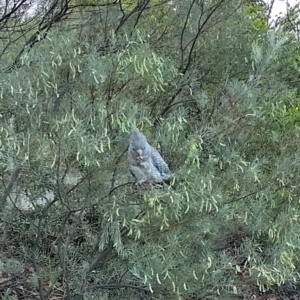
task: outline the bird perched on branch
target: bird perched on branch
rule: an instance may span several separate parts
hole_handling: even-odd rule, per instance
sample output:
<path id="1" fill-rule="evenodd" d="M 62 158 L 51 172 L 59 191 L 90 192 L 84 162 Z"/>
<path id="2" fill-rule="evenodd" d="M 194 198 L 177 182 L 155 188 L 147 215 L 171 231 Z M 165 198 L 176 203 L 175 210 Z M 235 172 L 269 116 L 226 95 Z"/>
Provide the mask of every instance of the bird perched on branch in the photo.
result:
<path id="1" fill-rule="evenodd" d="M 146 137 L 137 129 L 134 129 L 132 133 L 129 141 L 128 158 L 129 168 L 131 172 L 137 180 L 137 184 L 141 184 L 145 182 L 153 182 L 158 183 L 167 180 L 171 179 L 171 173 L 168 166 L 159 153 L 155 148 L 148 144 Z"/>

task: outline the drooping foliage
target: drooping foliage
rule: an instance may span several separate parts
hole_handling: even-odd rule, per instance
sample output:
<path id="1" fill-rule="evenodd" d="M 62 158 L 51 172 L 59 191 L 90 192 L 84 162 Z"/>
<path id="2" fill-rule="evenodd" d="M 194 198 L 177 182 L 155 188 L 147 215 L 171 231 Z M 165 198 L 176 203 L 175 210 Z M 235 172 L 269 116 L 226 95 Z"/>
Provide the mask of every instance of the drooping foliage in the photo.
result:
<path id="1" fill-rule="evenodd" d="M 279 286 L 292 286 L 299 278 L 298 252 L 300 247 L 299 206 L 299 87 L 291 81 L 291 71 L 297 74 L 298 40 L 288 31 L 275 30 L 268 25 L 265 8 L 259 3 L 235 0 L 147 1 L 78 1 L 73 0 L 33 1 L 19 0 L 9 5 L 1 4 L 0 28 L 2 37 L 0 49 L 1 71 L 0 96 L 1 173 L 0 224 L 2 232 L 0 239 L 0 275 L 10 274 L 0 284 L 0 294 L 7 299 L 21 297 L 46 299 L 55 296 L 73 299 L 74 295 L 88 299 L 228 299 Z M 165 158 L 174 176 L 170 184 L 136 186 L 128 170 L 126 156 L 130 131 L 138 127 Z M 14 290 L 12 283 L 16 277 L 27 288 Z"/>

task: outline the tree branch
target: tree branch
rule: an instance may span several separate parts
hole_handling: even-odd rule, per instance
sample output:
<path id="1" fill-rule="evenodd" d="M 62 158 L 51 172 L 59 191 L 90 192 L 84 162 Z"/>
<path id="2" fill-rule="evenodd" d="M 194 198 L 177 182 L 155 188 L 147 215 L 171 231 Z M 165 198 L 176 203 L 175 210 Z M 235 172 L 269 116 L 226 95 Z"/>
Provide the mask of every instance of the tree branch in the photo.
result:
<path id="1" fill-rule="evenodd" d="M 20 165 L 19 167 L 16 168 L 12 176 L 9 184 L 5 190 L 2 197 L 1 196 L 0 203 L 0 214 L 2 213 L 3 209 L 4 209 L 6 204 L 7 198 L 11 192 L 13 188 L 15 183 L 17 180 L 21 170 L 22 169 Z"/>

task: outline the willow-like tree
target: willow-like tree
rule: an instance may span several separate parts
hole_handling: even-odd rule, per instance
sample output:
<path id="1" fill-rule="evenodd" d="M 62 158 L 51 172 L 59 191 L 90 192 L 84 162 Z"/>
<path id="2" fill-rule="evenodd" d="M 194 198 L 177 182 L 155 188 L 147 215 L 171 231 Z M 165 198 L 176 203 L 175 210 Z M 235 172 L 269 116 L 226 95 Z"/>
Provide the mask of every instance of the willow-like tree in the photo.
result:
<path id="1" fill-rule="evenodd" d="M 258 5 L 256 15 L 249 2 L 235 0 L 203 1 L 83 1 L 63 0 L 34 2 L 22 0 L 10 6 L 2 4 L 0 59 L 2 63 L 0 93 L 1 175 L 1 257 L 0 272 L 12 274 L 0 287 L 1 294 L 8 299 L 20 295 L 30 298 L 47 299 L 55 294 L 70 300 L 76 294 L 89 299 L 218 299 L 234 299 L 235 295 L 250 295 L 255 288 L 265 290 L 297 280 L 299 269 L 297 250 L 300 246 L 298 218 L 299 212 L 299 159 L 296 88 L 290 86 L 280 72 L 280 58 L 289 47 L 287 34 L 282 34 L 257 21 L 264 13 Z M 128 170 L 126 159 L 129 133 L 136 125 L 162 154 L 174 175 L 171 185 L 154 186 L 147 184 L 137 188 Z M 17 276 L 21 280 L 26 289 L 15 289 L 12 284 Z M 293 99 L 293 106 L 287 107 L 287 99 Z"/>

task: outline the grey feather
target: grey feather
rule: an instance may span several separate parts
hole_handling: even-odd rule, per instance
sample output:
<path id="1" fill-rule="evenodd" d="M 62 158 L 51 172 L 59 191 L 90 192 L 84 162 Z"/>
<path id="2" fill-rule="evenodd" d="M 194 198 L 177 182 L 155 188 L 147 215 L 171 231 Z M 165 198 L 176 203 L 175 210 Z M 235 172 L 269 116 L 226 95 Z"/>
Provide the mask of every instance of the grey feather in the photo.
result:
<path id="1" fill-rule="evenodd" d="M 161 182 L 170 179 L 171 173 L 167 164 L 163 159 L 158 151 L 148 143 L 146 138 L 139 130 L 135 129 L 132 133 L 129 141 L 128 158 L 129 169 L 133 173 L 137 180 L 137 184 L 140 184 L 144 182 Z"/>

